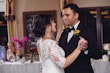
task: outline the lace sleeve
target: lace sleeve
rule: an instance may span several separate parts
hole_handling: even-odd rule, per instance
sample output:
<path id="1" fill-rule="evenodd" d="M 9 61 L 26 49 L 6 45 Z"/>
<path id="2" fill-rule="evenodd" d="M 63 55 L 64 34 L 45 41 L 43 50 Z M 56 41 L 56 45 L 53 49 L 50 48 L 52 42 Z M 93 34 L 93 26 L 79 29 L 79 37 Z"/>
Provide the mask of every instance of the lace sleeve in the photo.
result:
<path id="1" fill-rule="evenodd" d="M 49 47 L 49 51 L 51 59 L 57 64 L 55 65 L 57 65 L 62 68 L 64 67 L 65 61 L 64 50 L 63 52 L 62 48 L 57 45 L 56 42 L 53 41 L 53 43 L 52 41 Z"/>

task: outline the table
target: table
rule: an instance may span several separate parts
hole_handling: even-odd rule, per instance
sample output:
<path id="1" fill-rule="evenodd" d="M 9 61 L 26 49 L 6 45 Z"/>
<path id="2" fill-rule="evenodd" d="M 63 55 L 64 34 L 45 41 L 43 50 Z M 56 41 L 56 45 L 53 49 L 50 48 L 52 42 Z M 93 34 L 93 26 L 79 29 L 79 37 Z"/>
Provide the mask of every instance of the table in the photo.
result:
<path id="1" fill-rule="evenodd" d="M 0 73 L 40 73 L 40 62 L 34 62 L 32 63 L 17 63 L 11 64 L 13 63 L 4 64 L 0 64 Z"/>
<path id="2" fill-rule="evenodd" d="M 95 73 L 110 73 L 110 62 L 108 61 L 98 60 L 94 60 L 96 61 L 92 61 L 92 65 L 94 72 Z"/>
<path id="3" fill-rule="evenodd" d="M 38 61 L 39 62 L 27 63 L 10 63 L 0 64 L 0 73 L 42 73 L 40 72 L 41 68 L 40 70 L 40 64 L 42 64 Z M 98 60 L 93 60 L 95 61 L 90 61 L 92 62 L 92 66 L 94 71 L 94 73 L 110 73 L 110 62 L 106 61 Z"/>

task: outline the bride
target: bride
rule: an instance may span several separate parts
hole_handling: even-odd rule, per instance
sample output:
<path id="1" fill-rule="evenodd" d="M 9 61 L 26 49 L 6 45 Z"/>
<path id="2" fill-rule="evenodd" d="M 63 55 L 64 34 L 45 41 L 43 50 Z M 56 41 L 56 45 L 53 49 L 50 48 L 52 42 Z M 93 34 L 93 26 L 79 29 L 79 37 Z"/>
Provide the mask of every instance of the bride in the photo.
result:
<path id="1" fill-rule="evenodd" d="M 72 62 L 74 62 L 76 58 L 77 58 L 81 51 L 86 49 L 87 47 L 87 41 L 83 38 L 81 37 L 78 43 L 78 45 L 76 49 L 68 56 L 65 59 L 65 53 L 62 48 L 58 45 L 56 41 L 52 39 L 52 34 L 56 32 L 56 22 L 55 24 L 54 19 L 52 15 L 50 14 L 42 14 L 38 15 L 35 19 L 35 22 L 33 30 L 33 32 L 36 37 L 40 37 L 41 38 L 37 41 L 37 45 L 40 61 L 41 61 L 42 69 L 42 73 L 64 73 L 64 68 L 68 67 L 67 66 L 71 65 Z"/>

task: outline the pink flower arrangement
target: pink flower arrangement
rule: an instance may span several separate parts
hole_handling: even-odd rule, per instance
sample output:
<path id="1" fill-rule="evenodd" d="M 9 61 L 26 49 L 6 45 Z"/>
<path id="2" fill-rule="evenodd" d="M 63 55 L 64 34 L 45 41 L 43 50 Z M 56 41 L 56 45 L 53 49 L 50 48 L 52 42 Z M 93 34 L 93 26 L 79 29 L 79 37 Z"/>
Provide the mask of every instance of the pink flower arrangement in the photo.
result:
<path id="1" fill-rule="evenodd" d="M 12 38 L 12 41 L 16 43 L 17 45 L 17 49 L 20 50 L 23 48 L 28 41 L 28 37 L 26 36 L 24 36 L 22 40 L 20 40 L 16 38 Z"/>

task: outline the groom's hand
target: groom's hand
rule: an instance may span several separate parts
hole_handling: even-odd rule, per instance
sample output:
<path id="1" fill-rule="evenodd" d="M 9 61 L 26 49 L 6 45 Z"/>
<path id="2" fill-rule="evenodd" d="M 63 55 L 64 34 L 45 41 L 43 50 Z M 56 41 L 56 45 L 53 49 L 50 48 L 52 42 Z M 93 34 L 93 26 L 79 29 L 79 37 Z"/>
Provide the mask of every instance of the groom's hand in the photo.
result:
<path id="1" fill-rule="evenodd" d="M 80 37 L 80 39 L 78 43 L 78 45 L 80 49 L 80 50 L 84 50 L 87 49 L 88 44 L 87 40 L 86 40 L 82 37 Z"/>

